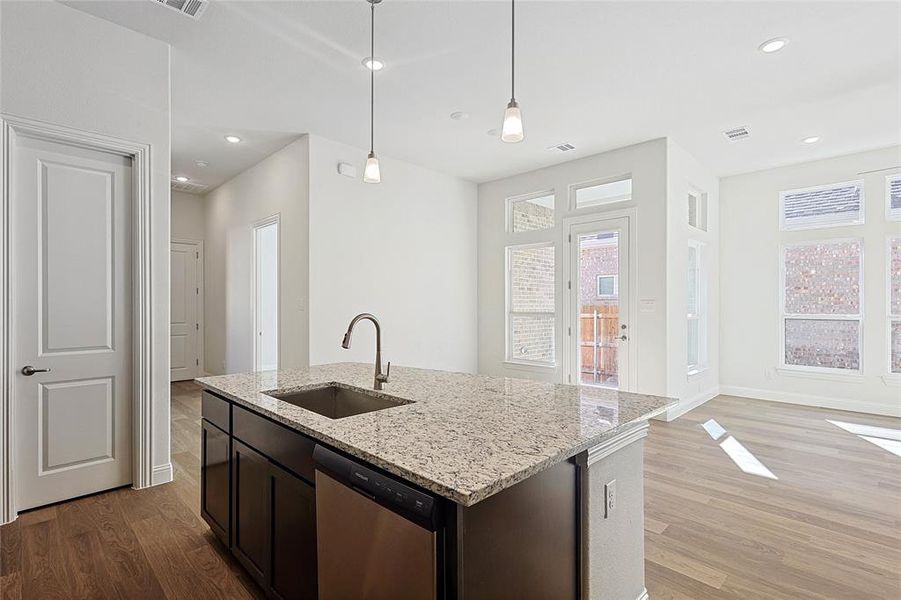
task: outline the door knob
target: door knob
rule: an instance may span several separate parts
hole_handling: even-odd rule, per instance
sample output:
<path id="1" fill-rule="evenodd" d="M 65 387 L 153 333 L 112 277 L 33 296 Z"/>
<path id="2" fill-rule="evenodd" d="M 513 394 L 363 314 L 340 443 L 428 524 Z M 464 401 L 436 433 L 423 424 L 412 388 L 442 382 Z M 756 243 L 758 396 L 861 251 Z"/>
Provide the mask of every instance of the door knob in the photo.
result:
<path id="1" fill-rule="evenodd" d="M 622 341 L 626 341 L 628 339 L 626 335 L 620 335 L 618 339 Z"/>
<path id="2" fill-rule="evenodd" d="M 31 376 L 36 373 L 49 372 L 52 370 L 49 368 L 41 369 L 37 369 L 30 365 L 27 365 L 21 369 L 21 373 L 26 376 Z"/>

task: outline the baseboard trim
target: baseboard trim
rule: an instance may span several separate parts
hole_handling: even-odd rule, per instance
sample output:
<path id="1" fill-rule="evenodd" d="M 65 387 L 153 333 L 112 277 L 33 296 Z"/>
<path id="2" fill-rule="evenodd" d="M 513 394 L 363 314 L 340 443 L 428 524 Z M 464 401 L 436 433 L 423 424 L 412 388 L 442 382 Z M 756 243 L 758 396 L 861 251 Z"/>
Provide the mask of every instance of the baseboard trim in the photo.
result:
<path id="1" fill-rule="evenodd" d="M 848 399 L 770 390 L 727 385 L 721 385 L 719 389 L 720 394 L 791 404 L 878 415 L 901 417 L 901 405 L 892 406 L 884 404 Z"/>
<path id="2" fill-rule="evenodd" d="M 154 486 L 171 482 L 173 479 L 173 469 L 171 463 L 166 463 L 166 464 L 154 466 L 152 470 L 151 481 L 151 486 Z"/>
<path id="3" fill-rule="evenodd" d="M 721 392 L 719 387 L 715 387 L 709 390 L 701 392 L 692 397 L 679 402 L 657 418 L 663 421 L 669 422 L 678 418 L 697 407 L 702 405 L 713 398 L 720 394 Z"/>

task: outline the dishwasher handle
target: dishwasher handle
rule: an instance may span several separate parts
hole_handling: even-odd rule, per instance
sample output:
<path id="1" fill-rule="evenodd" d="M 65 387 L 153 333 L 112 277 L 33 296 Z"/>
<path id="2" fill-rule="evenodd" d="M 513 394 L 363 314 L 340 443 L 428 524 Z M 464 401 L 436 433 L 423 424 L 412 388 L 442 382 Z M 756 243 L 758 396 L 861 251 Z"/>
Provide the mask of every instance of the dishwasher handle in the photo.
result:
<path id="1" fill-rule="evenodd" d="M 413 522 L 432 531 L 439 529 L 441 525 L 441 503 L 440 499 L 423 491 L 418 490 L 407 484 L 348 458 L 320 445 L 315 445 L 313 457 L 317 469 L 335 480 Z"/>

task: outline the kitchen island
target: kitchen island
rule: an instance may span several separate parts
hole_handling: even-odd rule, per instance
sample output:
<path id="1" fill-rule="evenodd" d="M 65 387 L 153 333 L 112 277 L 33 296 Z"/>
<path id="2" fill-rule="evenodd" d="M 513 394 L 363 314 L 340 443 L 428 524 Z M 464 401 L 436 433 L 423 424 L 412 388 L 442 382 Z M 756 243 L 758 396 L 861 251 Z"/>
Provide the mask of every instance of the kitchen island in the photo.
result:
<path id="1" fill-rule="evenodd" d="M 395 367 L 384 390 L 373 391 L 372 364 L 346 363 L 317 366 L 308 369 L 217 376 L 197 380 L 208 392 L 204 394 L 202 512 L 212 528 L 264 587 L 278 597 L 316 597 L 316 581 L 298 584 L 299 577 L 316 579 L 317 535 L 321 538 L 331 525 L 323 526 L 321 480 L 332 486 L 334 473 L 312 459 L 314 446 L 367 467 L 367 478 L 405 483 L 406 497 L 433 494 L 436 505 L 431 526 L 436 565 L 426 578 L 436 598 L 499 598 L 500 597 L 640 599 L 643 595 L 642 439 L 647 433 L 647 419 L 664 411 L 673 401 L 662 397 L 509 378 Z M 380 409 L 335 419 L 290 402 L 304 393 L 329 388 L 344 394 L 362 393 L 383 403 Z M 333 543 L 318 539 L 319 580 Z M 280 539 L 287 529 L 273 520 L 279 510 L 295 528 L 290 539 Z M 319 586 L 319 597 L 341 597 L 331 583 Z M 367 582 L 370 597 L 378 597 L 379 582 Z M 254 516 L 260 506 L 268 511 L 264 522 Z M 391 566 L 381 565 L 380 577 L 390 577 Z M 380 494 L 372 494 L 372 500 L 390 507 Z M 371 540 L 358 539 L 350 545 L 356 549 Z M 391 542 L 379 552 L 391 556 Z M 370 494 L 359 486 L 360 498 Z"/>

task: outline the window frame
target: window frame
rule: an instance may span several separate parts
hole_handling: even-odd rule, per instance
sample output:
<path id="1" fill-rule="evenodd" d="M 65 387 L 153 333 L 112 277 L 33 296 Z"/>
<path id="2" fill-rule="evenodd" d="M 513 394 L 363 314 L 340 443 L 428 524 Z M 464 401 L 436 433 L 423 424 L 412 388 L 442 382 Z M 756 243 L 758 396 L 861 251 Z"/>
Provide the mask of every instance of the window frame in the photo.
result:
<path id="1" fill-rule="evenodd" d="M 898 240 L 901 244 L 901 234 L 886 234 L 885 239 L 885 304 L 886 360 L 885 365 L 887 377 L 901 379 L 901 371 L 892 371 L 892 321 L 901 321 L 901 312 L 897 313 L 892 313 L 892 265 L 891 248 L 893 240 Z M 901 174 L 897 177 L 901 178 Z"/>
<path id="2" fill-rule="evenodd" d="M 557 263 L 557 243 L 552 241 L 541 241 L 532 243 L 510 244 L 505 247 L 505 345 L 504 362 L 508 364 L 544 368 L 556 368 L 558 361 L 558 347 L 557 332 L 558 324 Z M 554 310 L 549 312 L 537 311 L 512 311 L 512 252 L 520 250 L 540 248 L 551 247 L 554 251 Z M 513 336 L 512 321 L 513 316 L 528 316 L 551 317 L 553 321 L 553 335 L 554 351 L 553 362 L 525 359 L 512 356 L 513 344 Z"/>
<path id="3" fill-rule="evenodd" d="M 618 298 L 619 288 L 619 279 L 617 274 L 598 274 L 596 278 L 596 297 L 598 298 L 607 299 Z M 613 278 L 613 294 L 602 294 L 600 290 L 600 280 L 603 278 Z"/>
<path id="4" fill-rule="evenodd" d="M 865 208 L 866 204 L 864 180 L 860 179 L 794 189 L 779 191 L 779 232 L 786 232 L 825 229 L 861 225 L 865 223 Z M 824 190 L 855 185 L 860 188 L 860 207 L 857 219 L 852 221 L 820 223 L 792 226 L 786 225 L 785 214 L 785 196 L 793 194 Z"/>
<path id="5" fill-rule="evenodd" d="M 697 313 L 689 313 L 687 304 L 688 288 L 686 284 L 686 358 L 687 372 L 689 376 L 701 373 L 709 367 L 709 341 L 708 337 L 709 319 L 709 305 L 708 298 L 709 284 L 707 280 L 709 275 L 706 263 L 705 242 L 699 240 L 689 239 L 686 247 L 695 248 L 697 255 L 696 295 L 698 308 Z M 688 324 L 696 320 L 698 324 L 698 359 L 696 363 L 688 362 Z M 688 260 L 688 254 L 686 254 L 686 269 Z"/>
<path id="6" fill-rule="evenodd" d="M 559 218 L 558 204 L 555 190 L 553 188 L 510 197 L 506 198 L 505 205 L 505 209 L 506 213 L 505 217 L 506 233 L 518 236 L 522 235 L 535 234 L 541 232 L 553 231 L 558 224 Z M 553 198 L 554 206 L 554 223 L 549 227 L 538 229 L 519 231 L 514 231 L 514 204 L 518 202 L 523 202 L 540 198 L 548 197 L 549 196 Z"/>
<path id="7" fill-rule="evenodd" d="M 901 207 L 893 209 L 891 205 L 891 185 L 893 181 L 901 181 L 901 173 L 896 173 L 885 176 L 885 217 L 887 221 L 901 221 Z"/>
<path id="8" fill-rule="evenodd" d="M 708 229 L 708 201 L 707 194 L 699 189 L 691 188 L 687 191 L 686 198 L 687 203 L 686 208 L 686 224 L 695 231 L 707 233 Z M 692 198 L 695 198 L 695 207 L 696 223 L 692 224 L 690 219 Z"/>
<path id="9" fill-rule="evenodd" d="M 781 370 L 803 373 L 832 374 L 858 377 L 863 375 L 864 363 L 864 320 L 865 306 L 864 302 L 865 260 L 865 241 L 863 237 L 829 237 L 825 238 L 780 243 L 779 255 L 779 278 L 778 283 L 779 305 L 779 344 L 778 348 L 779 356 L 777 366 Z M 803 314 L 786 312 L 785 282 L 786 272 L 785 265 L 786 251 L 790 248 L 848 242 L 857 242 L 860 247 L 859 269 L 858 280 L 859 311 L 856 315 L 838 314 Z M 787 364 L 785 358 L 785 328 L 787 320 L 819 320 L 834 321 L 845 320 L 858 322 L 858 369 L 853 369 Z"/>
<path id="10" fill-rule="evenodd" d="M 634 198 L 634 188 L 628 198 L 618 199 L 605 202 L 579 206 L 577 199 L 577 192 L 583 189 L 626 181 L 631 181 L 634 187 L 634 178 L 631 172 L 618 175 L 569 184 L 568 188 L 569 204 L 569 212 L 581 213 L 585 211 L 597 210 L 601 207 L 615 206 L 625 202 L 631 202 Z"/>

